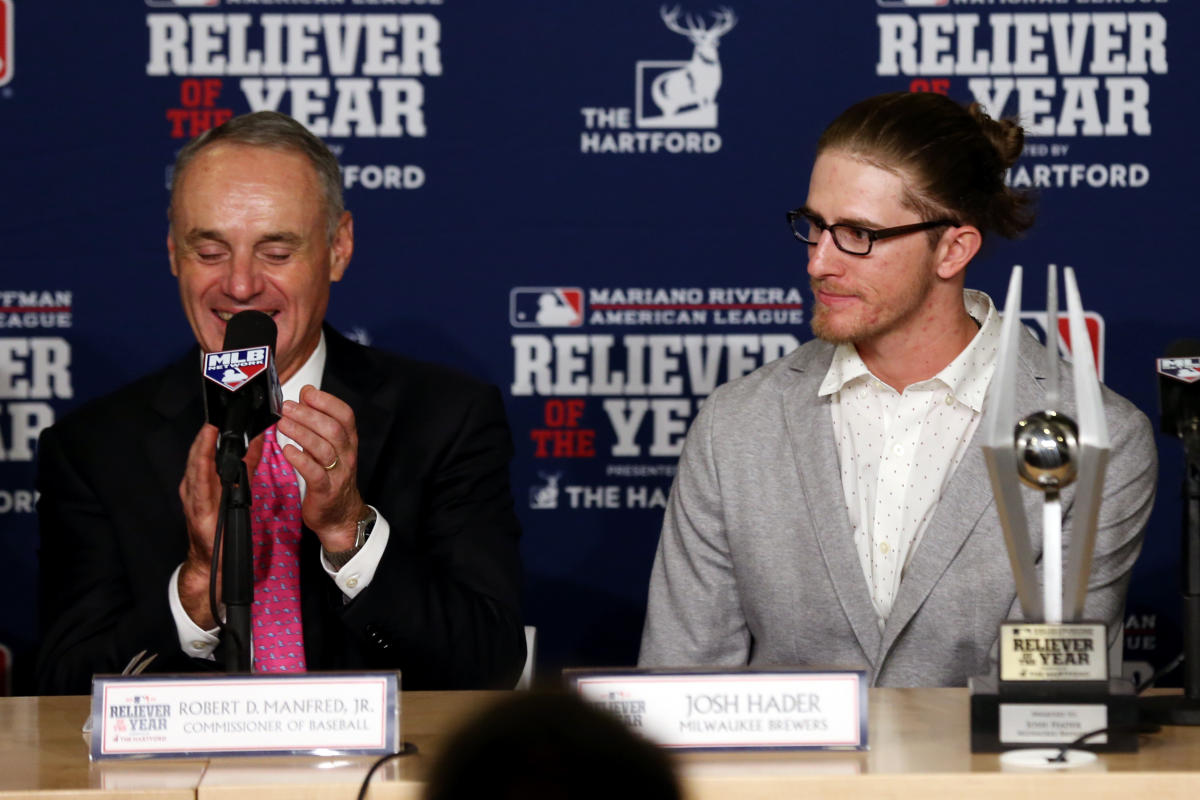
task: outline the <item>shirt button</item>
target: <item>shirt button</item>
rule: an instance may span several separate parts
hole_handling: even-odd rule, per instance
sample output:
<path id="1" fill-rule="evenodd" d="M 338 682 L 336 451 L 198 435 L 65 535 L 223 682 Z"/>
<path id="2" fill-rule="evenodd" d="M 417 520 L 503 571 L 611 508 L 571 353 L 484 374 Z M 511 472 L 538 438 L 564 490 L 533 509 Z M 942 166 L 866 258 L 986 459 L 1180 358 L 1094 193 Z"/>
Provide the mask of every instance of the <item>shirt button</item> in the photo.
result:
<path id="1" fill-rule="evenodd" d="M 944 401 L 946 405 L 952 405 L 954 401 L 953 395 L 947 394 Z"/>
<path id="2" fill-rule="evenodd" d="M 191 647 L 197 651 L 205 649 L 207 645 L 202 641 L 196 640 L 191 642 Z"/>
<path id="3" fill-rule="evenodd" d="M 887 542 L 881 542 L 879 545 L 879 549 L 881 553 L 885 555 L 889 553 L 890 547 Z"/>
<path id="4" fill-rule="evenodd" d="M 352 589 L 357 587 L 358 583 L 358 576 L 349 578 L 346 582 L 346 587 Z"/>
<path id="5" fill-rule="evenodd" d="M 893 451 L 897 456 L 903 455 L 904 449 L 902 445 L 898 444 L 894 446 Z"/>

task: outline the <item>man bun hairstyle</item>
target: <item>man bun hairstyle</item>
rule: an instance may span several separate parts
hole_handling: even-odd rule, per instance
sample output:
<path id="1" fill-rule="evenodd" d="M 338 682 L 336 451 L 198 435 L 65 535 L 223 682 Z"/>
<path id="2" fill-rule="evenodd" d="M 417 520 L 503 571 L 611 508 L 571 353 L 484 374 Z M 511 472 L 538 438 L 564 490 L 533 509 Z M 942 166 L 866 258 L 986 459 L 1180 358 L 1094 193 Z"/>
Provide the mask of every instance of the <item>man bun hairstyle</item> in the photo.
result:
<path id="1" fill-rule="evenodd" d="M 1023 153 L 1024 131 L 1014 120 L 990 118 L 977 102 L 965 107 L 947 97 L 936 93 L 898 92 L 869 98 L 851 106 L 828 126 L 818 142 L 817 153 L 836 151 L 905 177 L 905 203 L 927 220 L 950 216 L 959 224 L 972 224 L 986 235 L 990 230 L 1010 239 L 1022 234 L 1034 221 L 1033 194 L 1012 189 L 1004 184 L 1005 173 Z M 930 231 L 930 240 L 936 242 L 941 232 Z"/>
<path id="2" fill-rule="evenodd" d="M 291 117 L 277 111 L 259 111 L 234 117 L 221 125 L 205 131 L 187 143 L 179 152 L 172 173 L 170 191 L 171 205 L 168 209 L 168 218 L 173 221 L 173 208 L 177 189 L 190 162 L 206 147 L 219 143 L 239 144 L 294 152 L 305 156 L 313 167 L 323 194 L 327 223 L 327 235 L 331 243 L 344 210 L 341 172 L 336 158 L 323 141 Z"/>

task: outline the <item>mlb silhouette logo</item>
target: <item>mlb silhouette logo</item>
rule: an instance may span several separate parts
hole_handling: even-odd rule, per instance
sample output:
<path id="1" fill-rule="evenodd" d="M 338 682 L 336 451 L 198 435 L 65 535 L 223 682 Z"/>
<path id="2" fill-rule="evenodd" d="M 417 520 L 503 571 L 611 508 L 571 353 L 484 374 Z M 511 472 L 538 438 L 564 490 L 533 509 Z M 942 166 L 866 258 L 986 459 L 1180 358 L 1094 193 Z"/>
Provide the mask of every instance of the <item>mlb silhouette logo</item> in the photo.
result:
<path id="1" fill-rule="evenodd" d="M 1098 313 L 1085 311 L 1084 319 L 1092 350 L 1099 379 L 1104 381 L 1104 352 L 1105 328 L 1103 319 Z M 1021 321 L 1035 333 L 1040 341 L 1045 342 L 1048 314 L 1044 312 L 1021 312 Z M 1071 357 L 1071 337 L 1069 327 L 1069 321 L 1066 316 L 1061 314 L 1058 318 L 1058 334 L 1057 338 L 1059 353 L 1064 357 Z"/>
<path id="2" fill-rule="evenodd" d="M 146 4 L 151 7 L 215 7 L 220 5 L 220 0 L 146 0 Z"/>
<path id="3" fill-rule="evenodd" d="M 581 288 L 552 287 L 519 287 L 511 290 L 510 297 L 510 321 L 513 327 L 577 327 L 583 325 L 583 292 Z"/>
<path id="4" fill-rule="evenodd" d="M 204 374 L 206 378 L 231 391 L 235 391 L 266 369 L 269 362 L 268 355 L 269 348 L 263 346 L 239 350 L 223 351 L 206 354 Z"/>
<path id="5" fill-rule="evenodd" d="M 13 30 L 14 16 L 11 0 L 0 0 L 0 86 L 6 85 L 11 80 L 13 73 Z"/>

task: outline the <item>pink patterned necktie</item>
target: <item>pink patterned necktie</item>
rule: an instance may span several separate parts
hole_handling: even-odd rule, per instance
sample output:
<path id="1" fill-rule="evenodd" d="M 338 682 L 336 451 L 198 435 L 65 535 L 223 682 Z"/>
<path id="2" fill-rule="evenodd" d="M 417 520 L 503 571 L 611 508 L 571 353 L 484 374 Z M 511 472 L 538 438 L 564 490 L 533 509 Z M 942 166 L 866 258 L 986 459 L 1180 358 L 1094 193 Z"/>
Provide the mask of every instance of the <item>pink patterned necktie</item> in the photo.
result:
<path id="1" fill-rule="evenodd" d="M 251 482 L 252 497 L 251 524 L 253 542 L 254 598 L 252 610 L 252 632 L 253 670 L 257 672 L 304 672 L 306 668 L 301 620 L 299 546 L 301 531 L 301 505 L 299 488 L 294 471 L 284 457 L 275 437 L 275 426 L 265 430 L 262 454 Z"/>

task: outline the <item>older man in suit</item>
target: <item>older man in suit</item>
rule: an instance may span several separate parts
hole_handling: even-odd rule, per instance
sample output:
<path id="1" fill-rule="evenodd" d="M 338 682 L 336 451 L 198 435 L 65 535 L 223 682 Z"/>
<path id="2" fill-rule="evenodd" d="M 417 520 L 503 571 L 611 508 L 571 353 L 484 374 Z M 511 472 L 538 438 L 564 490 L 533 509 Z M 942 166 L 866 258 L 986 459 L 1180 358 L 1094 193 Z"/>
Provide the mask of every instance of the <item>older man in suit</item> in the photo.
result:
<path id="1" fill-rule="evenodd" d="M 174 170 L 167 249 L 184 308 L 201 351 L 221 350 L 227 323 L 235 313 L 252 309 L 271 315 L 278 329 L 276 361 L 285 400 L 280 421 L 251 442 L 246 459 L 254 494 L 255 584 L 252 636 L 256 670 L 401 669 L 406 689 L 513 686 L 525 656 L 519 610 L 519 532 L 509 488 L 510 437 L 498 391 L 458 373 L 356 345 L 323 324 L 332 282 L 343 278 L 354 248 L 353 225 L 342 205 L 339 165 L 323 143 L 286 115 L 261 111 L 235 119 L 195 139 L 181 153 Z M 93 673 L 119 671 L 140 650 L 158 654 L 153 668 L 169 671 L 215 668 L 216 622 L 208 594 L 220 492 L 214 459 L 218 431 L 204 420 L 197 348 L 176 363 L 81 409 L 44 432 L 39 449 L 42 620 L 44 635 L 38 670 L 41 692 L 87 692 Z"/>
<path id="2" fill-rule="evenodd" d="M 817 338 L 757 372 L 721 387 L 706 401 L 687 436 L 653 568 L 640 660 L 643 666 L 736 665 L 838 666 L 868 669 L 873 686 L 953 686 L 987 670 L 1000 623 L 1016 612 L 1016 594 L 977 432 L 998 349 L 999 319 L 990 297 L 964 288 L 966 269 L 989 232 L 1013 237 L 1033 223 L 1028 198 L 1004 186 L 1003 173 L 1021 153 L 1021 128 L 937 95 L 900 93 L 872 98 L 852 106 L 828 127 L 819 142 L 805 205 L 788 214 L 795 236 L 806 246 L 814 300 L 812 326 Z M 1128 581 L 1152 504 L 1157 474 L 1152 436 L 1147 418 L 1122 397 L 1103 391 L 1112 445 L 1085 615 L 1106 622 L 1116 645 Z M 1017 409 L 1027 413 L 1045 406 L 1034 338 L 1026 336 L 1021 351 Z M 1063 407 L 1070 414 L 1075 403 L 1068 388 Z M 1063 507 L 1071 514 L 1073 495 L 1067 492 Z"/>

